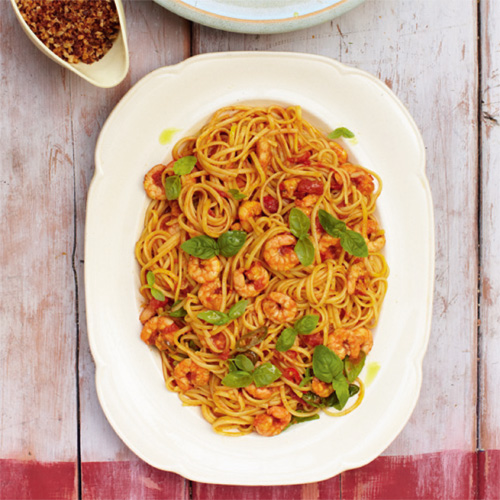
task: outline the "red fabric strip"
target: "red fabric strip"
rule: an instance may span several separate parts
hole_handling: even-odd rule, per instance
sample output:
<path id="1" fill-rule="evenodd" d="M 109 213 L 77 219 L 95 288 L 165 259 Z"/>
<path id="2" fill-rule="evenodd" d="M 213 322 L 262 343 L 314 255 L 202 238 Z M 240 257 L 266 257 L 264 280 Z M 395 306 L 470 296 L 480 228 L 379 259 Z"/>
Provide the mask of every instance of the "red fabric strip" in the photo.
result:
<path id="1" fill-rule="evenodd" d="M 213 485 L 198 483 L 193 483 L 192 496 L 193 500 L 290 500 L 301 499 L 305 500 L 334 499 L 340 499 L 340 478 L 336 477 L 323 482 L 300 485 L 288 486 L 269 486 L 241 487 L 235 486 Z"/>
<path id="2" fill-rule="evenodd" d="M 189 482 L 179 475 L 159 470 L 152 467 L 144 462 L 143 461 L 82 462 L 82 500 L 121 500 L 125 499 L 142 500 L 189 500 Z"/>
<path id="3" fill-rule="evenodd" d="M 77 466 L 75 462 L 44 462 L 0 459 L 0 500 L 52 500 L 59 499 L 64 500 L 77 499 L 78 493 Z"/>
<path id="4" fill-rule="evenodd" d="M 484 500 L 496 500 L 500 499 L 500 450 L 488 450 L 479 452 L 478 456 L 479 476 L 479 499 Z"/>
<path id="5" fill-rule="evenodd" d="M 362 468 L 342 473 L 342 500 L 357 499 L 375 500 L 432 499 L 460 500 L 477 498 L 478 484 L 477 456 L 474 452 L 458 451 L 447 451 L 436 453 L 412 456 L 383 456 Z"/>
<path id="6" fill-rule="evenodd" d="M 500 450 L 491 450 L 484 452 L 449 451 L 415 456 L 382 456 L 363 468 L 346 472 L 341 475 L 323 482 L 301 485 L 269 487 L 246 487 L 215 485 L 192 483 L 192 500 L 279 500 L 300 499 L 304 500 L 397 499 L 458 499 L 472 499 L 491 500 L 500 498 Z M 96 499 L 187 500 L 189 496 L 189 482 L 178 475 L 158 470 L 141 461 L 95 462 L 82 462 L 82 499 L 87 500 Z M 29 500 L 76 499 L 78 495 L 77 465 L 72 462 L 43 463 L 32 461 L 0 459 L 0 500 L 24 499 Z"/>

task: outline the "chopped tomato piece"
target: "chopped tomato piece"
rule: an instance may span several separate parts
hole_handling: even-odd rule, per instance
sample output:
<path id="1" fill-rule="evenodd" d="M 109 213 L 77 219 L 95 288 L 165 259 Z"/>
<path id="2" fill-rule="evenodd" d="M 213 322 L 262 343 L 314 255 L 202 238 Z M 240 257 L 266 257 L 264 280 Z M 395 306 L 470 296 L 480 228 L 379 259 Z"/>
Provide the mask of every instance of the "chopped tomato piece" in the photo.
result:
<path id="1" fill-rule="evenodd" d="M 270 213 L 275 213 L 278 211 L 279 207 L 279 203 L 276 199 L 269 195 L 265 195 L 267 196 L 264 196 L 263 201 L 264 209 L 268 211 Z"/>
<path id="2" fill-rule="evenodd" d="M 169 303 L 169 299 L 167 297 L 164 301 L 160 301 L 156 299 L 152 298 L 147 306 L 156 311 L 157 310 L 161 307 L 163 307 Z"/>
<path id="3" fill-rule="evenodd" d="M 310 335 L 301 335 L 300 337 L 303 342 L 308 345 L 312 347 L 314 347 L 323 344 L 323 333 L 321 332 L 317 332 L 317 333 Z"/>
<path id="4" fill-rule="evenodd" d="M 304 195 L 313 194 L 319 195 L 323 194 L 324 186 L 322 182 L 318 180 L 302 179 L 297 186 L 296 193 L 300 196 Z"/>

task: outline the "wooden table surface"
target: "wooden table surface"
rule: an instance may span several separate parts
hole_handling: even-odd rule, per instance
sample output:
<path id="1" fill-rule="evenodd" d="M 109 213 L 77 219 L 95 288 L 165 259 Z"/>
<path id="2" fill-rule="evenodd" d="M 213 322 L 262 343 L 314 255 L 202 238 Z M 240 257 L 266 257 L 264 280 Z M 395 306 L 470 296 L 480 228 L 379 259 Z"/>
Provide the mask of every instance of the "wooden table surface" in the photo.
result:
<path id="1" fill-rule="evenodd" d="M 431 498 L 500 498 L 500 301 L 500 229 L 497 221 L 500 216 L 500 6 L 499 0 L 370 0 L 342 17 L 304 31 L 266 36 L 233 34 L 210 29 L 179 18 L 150 1 L 125 1 L 131 64 L 125 82 L 107 91 L 90 85 L 42 56 L 22 32 L 7 1 L 0 2 L 0 217 L 0 499 L 40 498 L 85 499 L 222 499 Z M 118 438 L 103 415 L 95 393 L 94 368 L 86 332 L 84 289 L 84 226 L 88 186 L 94 171 L 93 154 L 97 137 L 109 112 L 134 83 L 153 69 L 181 61 L 194 54 L 229 50 L 297 51 L 324 55 L 375 74 L 394 91 L 412 113 L 423 135 L 428 157 L 427 172 L 432 190 L 435 211 L 436 265 L 432 334 L 424 365 L 424 380 L 419 402 L 407 426 L 385 452 L 371 464 L 319 483 L 277 487 L 235 487 L 200 484 L 171 473 L 156 470 L 138 459 Z"/>

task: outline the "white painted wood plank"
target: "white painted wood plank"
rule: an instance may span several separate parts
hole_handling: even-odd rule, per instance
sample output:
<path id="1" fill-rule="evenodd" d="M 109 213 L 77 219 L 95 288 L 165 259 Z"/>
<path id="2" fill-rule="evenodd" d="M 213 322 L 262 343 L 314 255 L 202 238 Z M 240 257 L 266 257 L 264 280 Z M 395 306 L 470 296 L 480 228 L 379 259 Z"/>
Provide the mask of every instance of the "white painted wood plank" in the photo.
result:
<path id="1" fill-rule="evenodd" d="M 424 382 L 419 402 L 408 425 L 386 453 L 391 454 L 416 454 L 450 449 L 475 450 L 476 414 L 477 229 L 477 161 L 476 2 L 472 0 L 456 0 L 452 2 L 438 2 L 431 0 L 371 0 L 346 15 L 323 25 L 296 33 L 264 36 L 229 34 L 196 25 L 194 52 L 206 52 L 223 50 L 275 50 L 309 52 L 328 56 L 375 74 L 390 86 L 409 109 L 422 132 L 427 149 L 428 161 L 427 171 L 433 193 L 436 224 L 436 279 L 432 334 L 424 366 Z"/>
<path id="2" fill-rule="evenodd" d="M 480 448 L 489 450 L 500 450 L 500 393 L 498 389 L 498 383 L 500 379 L 500 299 L 500 228 L 498 222 L 500 218 L 500 201 L 499 197 L 500 175 L 500 33 L 500 3 L 495 0 L 484 0 L 481 5 L 482 33 L 482 99 L 483 105 L 481 121 L 482 143 L 481 220 L 481 233 L 482 237 L 481 258 L 482 281 L 481 286 L 481 323 L 480 328 L 481 336 L 480 365 L 481 407 Z"/>
<path id="3" fill-rule="evenodd" d="M 71 77 L 71 91 L 73 98 L 73 123 L 75 147 L 75 166 L 77 173 L 76 199 L 77 219 L 77 230 L 76 259 L 78 274 L 80 342 L 80 357 L 79 361 L 80 387 L 81 456 L 83 462 L 104 461 L 137 460 L 114 432 L 104 416 L 97 398 L 95 388 L 95 367 L 89 348 L 86 328 L 83 272 L 84 264 L 84 228 L 88 187 L 94 172 L 94 151 L 97 138 L 103 124 L 113 107 L 132 85 L 149 72 L 162 66 L 177 63 L 189 56 L 189 23 L 151 2 L 135 1 L 132 0 L 125 2 L 130 52 L 130 71 L 125 81 L 116 88 L 108 90 L 98 89 L 75 77 Z"/>
<path id="4" fill-rule="evenodd" d="M 75 365 L 76 339 L 74 299 L 75 287 L 72 263 L 74 216 L 73 198 L 74 180 L 71 127 L 69 115 L 70 99 L 67 90 L 67 76 L 62 69 L 43 56 L 27 38 L 16 20 L 9 2 L 0 2 L 0 9 L 0 186 L 0 269 L 0 458 L 45 461 L 75 462 L 77 453 L 77 422 Z"/>

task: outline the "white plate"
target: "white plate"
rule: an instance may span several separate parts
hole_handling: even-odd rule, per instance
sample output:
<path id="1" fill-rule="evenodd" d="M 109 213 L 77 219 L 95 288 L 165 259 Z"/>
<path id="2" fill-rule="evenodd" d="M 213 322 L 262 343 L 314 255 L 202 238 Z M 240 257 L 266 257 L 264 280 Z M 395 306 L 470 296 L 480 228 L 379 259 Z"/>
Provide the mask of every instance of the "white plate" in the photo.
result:
<path id="1" fill-rule="evenodd" d="M 416 404 L 422 378 L 422 364 L 430 329 L 434 267 L 434 231 L 431 196 L 425 173 L 425 153 L 422 139 L 410 115 L 390 90 L 374 76 L 323 57 L 294 53 L 229 52 L 197 56 L 175 66 L 159 69 L 137 83 L 114 109 L 103 128 L 96 149 L 96 172 L 89 191 L 86 222 L 85 271 L 88 332 L 96 367 L 97 392 L 105 414 L 118 435 L 140 457 L 157 468 L 176 472 L 190 479 L 208 483 L 251 485 L 294 484 L 321 481 L 346 470 L 364 465 L 379 455 L 401 431 Z M 368 363 L 378 362 L 381 367 L 358 410 L 338 420 L 324 415 L 319 420 L 300 424 L 275 437 L 266 439 L 255 434 L 237 438 L 218 436 L 203 419 L 198 408 L 183 407 L 177 395 L 166 390 L 157 354 L 140 340 L 138 271 L 133 248 L 142 228 L 147 199 L 142 186 L 143 175 L 151 166 L 168 158 L 173 144 L 160 145 L 159 137 L 164 129 L 178 129 L 172 142 L 198 129 L 216 109 L 233 103 L 273 103 L 302 105 L 306 117 L 326 132 L 343 125 L 355 132 L 358 145 L 346 144 L 357 161 L 380 174 L 384 185 L 377 209 L 387 235 L 386 255 L 391 271 L 388 290 Z"/>
<path id="2" fill-rule="evenodd" d="M 153 0 L 158 4 L 175 13 L 192 21 L 218 29 L 244 33 L 261 34 L 282 33 L 307 28 L 325 22 L 341 15 L 364 2 L 364 0 Z"/>

